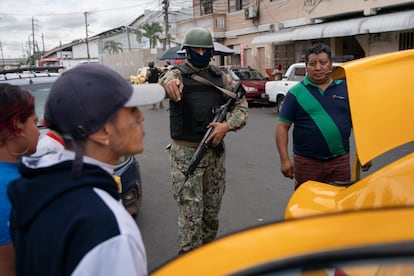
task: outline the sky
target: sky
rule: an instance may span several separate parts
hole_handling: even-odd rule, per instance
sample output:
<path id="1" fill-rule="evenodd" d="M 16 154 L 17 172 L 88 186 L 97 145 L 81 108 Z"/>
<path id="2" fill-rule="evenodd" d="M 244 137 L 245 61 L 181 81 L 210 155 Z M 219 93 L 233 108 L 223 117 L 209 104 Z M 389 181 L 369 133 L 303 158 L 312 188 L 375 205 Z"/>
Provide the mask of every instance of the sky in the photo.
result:
<path id="1" fill-rule="evenodd" d="M 91 37 L 107 30 L 129 24 L 147 10 L 160 10 L 161 0 L 50 0 L 0 0 L 0 41 L 3 58 L 12 58 L 27 57 L 28 51 L 29 37 L 32 45 L 32 24 L 34 27 L 34 35 L 40 50 L 43 50 L 43 44 L 46 51 L 51 49 L 60 45 L 60 43 L 65 44 L 77 39 L 82 39 L 86 38 L 85 12 L 88 12 L 87 18 L 88 26 L 88 36 Z"/>

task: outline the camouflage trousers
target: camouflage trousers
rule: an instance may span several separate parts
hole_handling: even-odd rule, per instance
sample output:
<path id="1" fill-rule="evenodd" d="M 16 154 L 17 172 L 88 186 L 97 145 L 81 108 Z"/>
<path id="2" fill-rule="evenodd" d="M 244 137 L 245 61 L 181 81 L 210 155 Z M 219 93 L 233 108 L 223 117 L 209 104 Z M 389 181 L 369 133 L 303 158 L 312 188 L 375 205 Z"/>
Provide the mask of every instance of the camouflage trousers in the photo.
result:
<path id="1" fill-rule="evenodd" d="M 173 195 L 178 205 L 178 253 L 181 254 L 213 240 L 216 236 L 219 224 L 218 217 L 222 199 L 225 189 L 225 171 L 224 164 L 225 156 L 224 152 L 219 156 L 213 149 L 209 149 L 194 172 L 184 184 L 185 177 L 184 173 L 193 154 L 195 149 L 182 146 L 172 143 L 170 150 L 170 159 L 172 170 L 171 174 Z"/>

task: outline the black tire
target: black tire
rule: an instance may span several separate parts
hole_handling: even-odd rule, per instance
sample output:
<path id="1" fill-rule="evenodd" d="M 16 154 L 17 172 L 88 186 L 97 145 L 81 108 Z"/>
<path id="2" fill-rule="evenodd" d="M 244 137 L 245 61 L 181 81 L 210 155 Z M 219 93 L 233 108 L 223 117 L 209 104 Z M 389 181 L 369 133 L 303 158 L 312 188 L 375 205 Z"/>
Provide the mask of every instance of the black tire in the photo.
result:
<path id="1" fill-rule="evenodd" d="M 280 111 L 282 107 L 284 99 L 284 96 L 282 95 L 278 95 L 276 104 L 275 111 L 278 113 L 280 113 Z"/>

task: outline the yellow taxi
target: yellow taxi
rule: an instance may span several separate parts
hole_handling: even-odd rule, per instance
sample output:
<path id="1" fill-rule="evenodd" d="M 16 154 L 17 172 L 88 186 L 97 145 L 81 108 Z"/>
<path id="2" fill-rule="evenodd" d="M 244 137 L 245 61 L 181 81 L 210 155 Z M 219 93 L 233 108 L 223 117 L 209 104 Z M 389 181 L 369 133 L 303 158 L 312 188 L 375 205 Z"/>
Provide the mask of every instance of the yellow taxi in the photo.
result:
<path id="1" fill-rule="evenodd" d="M 131 84 L 141 84 L 146 82 L 147 80 L 147 75 L 149 71 L 149 67 L 141 67 L 143 68 L 138 68 L 137 71 L 136 75 L 131 75 L 129 80 Z"/>
<path id="2" fill-rule="evenodd" d="M 216 240 L 175 259 L 154 271 L 151 275 L 325 275 L 333 276 L 358 275 L 414 275 L 414 151 L 363 178 L 359 174 L 359 162 L 363 164 L 397 147 L 414 141 L 414 129 L 412 121 L 414 117 L 414 86 L 411 81 L 414 62 L 414 49 L 369 57 L 341 64 L 333 73 L 333 78 L 345 78 L 347 82 L 357 156 L 354 169 L 354 181 L 349 183 L 322 183 L 311 181 L 305 182 L 293 194 L 286 208 L 285 220 L 236 233 Z"/>

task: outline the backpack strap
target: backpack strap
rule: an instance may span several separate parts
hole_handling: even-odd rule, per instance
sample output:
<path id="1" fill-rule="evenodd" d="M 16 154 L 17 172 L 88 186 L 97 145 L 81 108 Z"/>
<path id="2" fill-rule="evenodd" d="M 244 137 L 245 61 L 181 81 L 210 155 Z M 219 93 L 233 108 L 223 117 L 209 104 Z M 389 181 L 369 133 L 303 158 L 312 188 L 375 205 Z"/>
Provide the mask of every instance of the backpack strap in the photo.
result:
<path id="1" fill-rule="evenodd" d="M 196 70 L 192 68 L 192 67 L 185 63 L 183 64 L 178 64 L 172 68 L 174 68 L 179 69 L 184 76 L 189 77 L 195 80 L 204 84 L 209 85 L 214 87 L 229 97 L 233 98 L 237 98 L 237 94 L 229 90 L 218 86 L 214 84 L 208 80 L 198 75 Z M 208 71 L 212 74 L 216 76 L 222 76 L 222 71 L 219 67 L 211 65 L 208 67 Z"/>
<path id="2" fill-rule="evenodd" d="M 185 63 L 181 64 L 178 64 L 173 67 L 172 68 L 172 69 L 176 69 L 180 70 L 182 75 L 189 76 L 197 72 L 196 71 L 196 70 L 192 68 L 192 67 Z"/>
<path id="3" fill-rule="evenodd" d="M 214 87 L 226 95 L 234 99 L 238 98 L 237 97 L 237 94 L 231 91 L 224 88 L 220 87 L 216 85 L 204 78 L 196 74 L 192 74 L 194 75 L 191 75 L 191 78 L 197 81 Z"/>
<path id="4" fill-rule="evenodd" d="M 301 82 L 296 85 L 289 90 L 295 96 L 298 103 L 304 110 L 312 119 L 315 123 L 322 134 L 331 152 L 334 156 L 338 156 L 342 155 L 346 153 L 342 141 L 342 136 L 337 126 L 331 117 L 322 106 L 318 100 L 313 96 L 302 82 Z M 328 137 L 332 137 L 335 139 L 328 139 Z"/>

